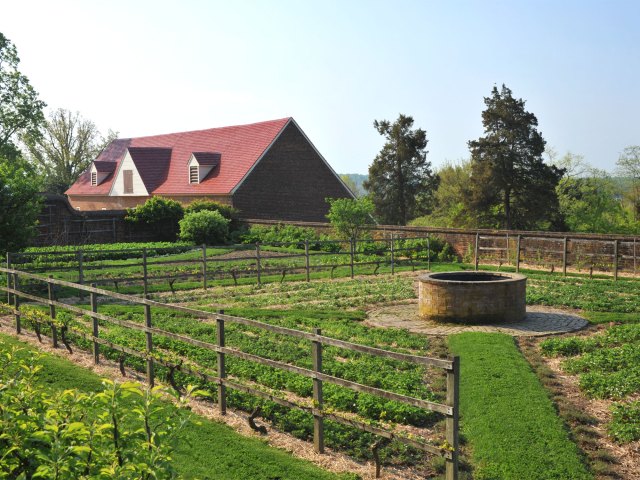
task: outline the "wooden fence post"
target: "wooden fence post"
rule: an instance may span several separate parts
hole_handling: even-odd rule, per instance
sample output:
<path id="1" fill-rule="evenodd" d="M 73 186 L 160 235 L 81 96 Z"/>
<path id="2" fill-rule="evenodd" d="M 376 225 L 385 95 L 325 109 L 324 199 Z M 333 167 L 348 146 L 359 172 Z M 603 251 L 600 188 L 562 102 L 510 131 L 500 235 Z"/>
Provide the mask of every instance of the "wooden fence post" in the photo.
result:
<path id="1" fill-rule="evenodd" d="M 314 448 L 317 453 L 324 453 L 324 425 L 322 412 L 323 406 L 323 394 L 322 381 L 317 378 L 313 378 L 314 427 Z M 322 344 L 318 341 L 312 341 L 313 371 L 321 374 L 322 370 Z M 321 329 L 315 328 L 313 332 L 316 335 L 321 335 Z"/>
<path id="2" fill-rule="evenodd" d="M 453 410 L 453 414 L 446 417 L 446 439 L 449 445 L 452 449 L 452 458 L 446 460 L 446 469 L 445 476 L 446 480 L 458 480 L 459 458 L 459 388 L 460 366 L 460 356 L 455 356 L 451 359 L 453 363 L 452 369 L 447 372 L 447 380 L 446 402 Z"/>
<path id="3" fill-rule="evenodd" d="M 99 337 L 99 328 L 98 319 L 94 316 L 92 316 L 93 343 L 92 348 L 94 364 L 99 364 L 99 345 L 96 339 Z M 90 299 L 91 311 L 96 314 L 98 310 L 97 299 L 97 295 L 93 290 L 90 294 Z M 91 286 L 92 288 L 96 288 L 96 283 L 92 283 Z"/>
<path id="4" fill-rule="evenodd" d="M 143 249 L 143 282 L 144 298 L 147 299 L 149 298 L 148 287 L 148 274 L 147 253 L 147 249 L 145 246 Z"/>
<path id="5" fill-rule="evenodd" d="M 618 257 L 619 244 L 619 240 L 616 239 L 613 243 L 614 243 L 614 255 L 613 253 L 614 261 L 613 269 L 614 271 L 614 280 L 617 281 L 618 279 L 619 260 Z"/>
<path id="6" fill-rule="evenodd" d="M 207 261 L 206 244 L 202 244 L 202 265 L 203 285 L 203 289 L 206 290 L 207 288 Z"/>
<path id="7" fill-rule="evenodd" d="M 6 257 L 6 267 L 7 269 L 11 269 L 11 253 L 7 252 Z M 11 284 L 11 274 L 7 272 L 6 281 L 7 288 L 10 288 Z M 7 304 L 11 305 L 12 301 L 11 293 L 7 291 Z"/>
<path id="8" fill-rule="evenodd" d="M 13 289 L 17 292 L 13 294 L 13 300 L 15 312 L 16 334 L 21 334 L 21 327 L 20 304 L 20 298 L 17 293 L 19 290 L 19 281 L 18 274 L 14 272 L 13 277 Z"/>
<path id="9" fill-rule="evenodd" d="M 257 280 L 258 286 L 261 286 L 261 263 L 260 246 L 259 242 L 256 242 L 256 252 L 257 276 Z"/>
<path id="10" fill-rule="evenodd" d="M 636 274 L 636 239 L 634 236 L 633 243 L 633 275 L 635 278 Z"/>
<path id="11" fill-rule="evenodd" d="M 85 284 L 84 283 L 83 259 L 83 253 L 82 249 L 78 249 L 76 253 L 77 257 L 78 265 L 78 283 L 81 285 Z M 84 294 L 82 290 L 79 290 L 79 297 L 81 300 L 84 298 Z"/>
<path id="12" fill-rule="evenodd" d="M 430 238 L 428 234 L 427 235 L 427 265 L 429 271 L 430 269 Z"/>
<path id="13" fill-rule="evenodd" d="M 223 351 L 218 351 L 217 354 L 218 382 L 218 402 L 220 414 L 225 415 L 226 413 L 227 402 L 226 393 L 226 387 L 223 382 L 223 379 L 226 378 L 225 355 Z M 217 343 L 218 347 L 223 348 L 225 347 L 225 340 L 224 319 L 220 317 L 216 317 L 217 331 Z M 224 310 L 218 310 L 219 315 L 224 315 Z"/>
<path id="14" fill-rule="evenodd" d="M 52 341 L 54 349 L 58 347 L 58 341 L 57 326 L 55 325 L 56 313 L 56 309 L 55 305 L 51 303 L 56 299 L 54 294 L 53 287 L 52 283 L 47 282 L 47 287 L 49 303 L 49 315 L 51 319 Z M 53 279 L 53 276 L 49 274 L 49 279 Z"/>
<path id="15" fill-rule="evenodd" d="M 355 242 L 354 238 L 350 238 L 350 267 L 351 277 L 353 280 L 354 276 L 354 262 L 355 246 Z"/>
<path id="16" fill-rule="evenodd" d="M 153 347 L 152 332 L 147 330 L 145 334 L 146 338 L 146 349 L 147 363 L 146 367 L 147 373 L 147 381 L 150 387 L 153 387 L 155 379 L 154 376 L 154 362 L 152 356 L 153 351 Z M 147 329 L 151 328 L 152 326 L 151 309 L 150 305 L 146 304 L 144 306 L 145 321 L 145 325 Z"/>
<path id="17" fill-rule="evenodd" d="M 505 264 L 510 265 L 511 263 L 509 253 L 509 234 L 507 231 L 506 236 L 506 246 L 505 253 L 506 259 Z"/>
<path id="18" fill-rule="evenodd" d="M 521 241 L 521 236 L 522 235 L 518 234 L 517 239 L 517 243 L 516 247 L 517 251 L 516 256 L 516 272 L 519 272 L 520 268 L 520 261 Z"/>
<path id="19" fill-rule="evenodd" d="M 567 260 L 568 254 L 567 250 L 568 244 L 568 238 L 564 236 L 563 245 L 563 276 L 566 276 L 567 266 Z"/>
<path id="20" fill-rule="evenodd" d="M 474 255 L 475 271 L 479 270 L 478 269 L 479 261 L 479 234 L 478 232 L 476 233 L 475 242 Z"/>
<path id="21" fill-rule="evenodd" d="M 305 241 L 305 261 L 306 277 L 306 281 L 310 283 L 310 260 L 309 245 L 309 241 L 307 238 Z"/>
<path id="22" fill-rule="evenodd" d="M 394 240 L 395 240 L 393 231 L 391 234 L 390 247 L 390 256 L 391 270 L 391 274 L 394 275 L 395 271 L 395 261 L 394 257 L 395 249 Z"/>

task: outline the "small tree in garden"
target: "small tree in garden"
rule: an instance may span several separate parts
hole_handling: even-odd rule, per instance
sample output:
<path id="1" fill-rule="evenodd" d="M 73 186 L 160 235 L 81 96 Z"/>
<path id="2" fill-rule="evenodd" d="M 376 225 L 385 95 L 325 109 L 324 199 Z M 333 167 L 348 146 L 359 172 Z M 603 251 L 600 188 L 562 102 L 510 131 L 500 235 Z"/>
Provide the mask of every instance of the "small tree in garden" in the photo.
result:
<path id="1" fill-rule="evenodd" d="M 353 239 L 357 239 L 361 237 L 364 226 L 369 225 L 374 223 L 372 215 L 374 211 L 374 203 L 367 197 L 355 199 L 342 198 L 336 199 L 327 198 L 326 201 L 330 204 L 330 209 L 327 217 L 331 224 L 337 235 L 343 238 Z"/>
<path id="2" fill-rule="evenodd" d="M 174 241 L 179 230 L 178 222 L 182 219 L 184 212 L 182 205 L 178 202 L 173 200 L 153 196 L 143 204 L 132 209 L 128 209 L 125 220 L 148 228 L 156 234 L 158 240 Z"/>
<path id="3" fill-rule="evenodd" d="M 203 210 L 201 211 L 187 214 L 179 223 L 180 229 L 180 239 L 184 241 L 190 241 L 199 244 L 207 244 L 211 245 L 220 244 L 224 242 L 229 233 L 229 226 L 230 220 L 226 218 L 218 211 Z"/>

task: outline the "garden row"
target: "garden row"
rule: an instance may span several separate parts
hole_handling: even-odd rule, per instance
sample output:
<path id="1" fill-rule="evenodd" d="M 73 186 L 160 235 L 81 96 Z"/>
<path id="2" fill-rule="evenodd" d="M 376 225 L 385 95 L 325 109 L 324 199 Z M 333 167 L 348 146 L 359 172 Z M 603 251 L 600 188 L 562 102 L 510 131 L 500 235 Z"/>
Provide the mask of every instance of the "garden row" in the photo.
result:
<path id="1" fill-rule="evenodd" d="M 443 380 L 423 365 L 369 355 L 346 348 L 344 343 L 323 348 L 322 371 L 326 376 L 393 392 L 385 398 L 378 398 L 367 386 L 356 392 L 343 382 L 324 384 L 324 411 L 331 420 L 326 422 L 326 442 L 329 447 L 345 449 L 357 457 L 371 458 L 375 435 L 389 428 L 394 432 L 391 437 L 396 440 L 379 453 L 383 461 L 393 457 L 395 461 L 414 463 L 421 458 L 420 450 L 441 451 L 442 440 L 431 447 L 413 439 L 417 433 L 436 442 L 432 429 L 440 417 L 424 409 L 425 405 L 443 400 Z M 315 368 L 307 345 L 300 339 L 291 339 L 282 334 L 286 329 L 259 328 L 255 322 L 245 321 L 240 323 L 226 322 L 225 335 L 226 348 L 248 355 L 227 355 L 224 367 L 232 385 L 241 386 L 229 392 L 226 399 L 231 406 L 250 412 L 259 408 L 262 416 L 281 428 L 305 439 L 314 437 L 314 381 L 299 375 L 300 371 Z M 218 394 L 220 359 L 207 344 L 214 338 L 220 339 L 216 324 L 207 321 L 199 315 L 168 308 L 154 308 L 153 319 L 154 332 L 153 357 L 158 373 L 179 390 L 196 379 L 201 386 L 213 392 L 213 398 L 219 401 Z M 99 327 L 101 353 L 114 360 L 144 371 L 148 366 L 148 357 L 134 354 L 148 349 L 149 339 L 144 326 L 148 320 L 144 305 L 111 305 L 100 303 L 100 320 L 96 327 L 91 320 L 93 314 L 75 315 L 77 308 L 58 309 L 55 316 L 58 328 L 65 332 L 64 341 L 90 350 Z M 365 339 L 367 344 L 386 347 L 398 352 L 423 355 L 426 350 L 425 342 L 402 332 L 376 332 L 361 326 L 358 340 Z M 45 311 L 31 307 L 23 307 L 20 312 L 23 326 L 28 325 L 40 335 L 56 335 Z M 291 402 L 307 405 L 305 413 L 287 408 Z M 304 324 L 304 319 L 285 316 L 283 323 Z M 345 423 L 363 427 L 363 433 L 341 424 Z M 424 378 L 433 378 L 435 382 L 430 389 L 424 382 Z M 398 399 L 412 397 L 418 400 L 406 404 Z M 352 340 L 351 332 L 341 331 L 346 340 Z M 307 322 L 318 325 L 318 319 L 311 315 Z M 280 323 L 274 316 L 268 324 L 276 326 Z M 268 359 L 266 363 L 254 362 L 257 357 Z M 290 369 L 273 368 L 280 365 L 290 365 Z M 348 316 L 341 323 L 354 323 Z M 258 389 L 262 394 L 257 397 L 252 389 Z M 109 322 L 106 315 L 116 320 Z M 186 336 L 194 341 L 183 341 Z"/>

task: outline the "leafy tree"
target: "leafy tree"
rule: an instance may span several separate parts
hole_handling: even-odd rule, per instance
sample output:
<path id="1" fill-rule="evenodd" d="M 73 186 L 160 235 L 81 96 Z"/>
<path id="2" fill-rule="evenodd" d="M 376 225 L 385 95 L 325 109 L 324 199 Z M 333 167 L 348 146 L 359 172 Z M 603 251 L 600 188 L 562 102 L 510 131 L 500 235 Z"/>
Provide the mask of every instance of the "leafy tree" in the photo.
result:
<path id="1" fill-rule="evenodd" d="M 555 189 L 563 173 L 562 169 L 543 163 L 542 155 L 545 149 L 545 141 L 537 129 L 538 121 L 534 114 L 526 111 L 524 101 L 513 97 L 510 89 L 503 85 L 500 91 L 494 86 L 491 96 L 484 99 L 486 107 L 482 114 L 484 136 L 468 142 L 471 153 L 471 180 L 469 192 L 465 197 L 465 206 L 477 215 L 480 226 L 527 229 L 556 227 L 560 222 L 558 216 L 558 201 Z"/>
<path id="2" fill-rule="evenodd" d="M 40 189 L 40 184 L 32 169 L 23 161 L 19 157 L 11 161 L 4 159 L 0 155 L 0 252 L 7 252 L 20 250 L 26 246 L 36 233 L 37 219 L 41 209 L 41 197 L 38 193 Z"/>
<path id="3" fill-rule="evenodd" d="M 411 225 L 422 226 L 431 226 L 453 228 L 471 228 L 476 226 L 474 217 L 465 207 L 463 200 L 469 188 L 471 173 L 471 163 L 467 160 L 456 163 L 447 163 L 438 170 L 439 184 L 434 194 L 434 207 L 432 212 L 428 215 L 416 218 L 410 222 Z"/>
<path id="4" fill-rule="evenodd" d="M 362 197 L 357 199 L 340 198 L 336 199 L 327 198 L 326 201 L 329 203 L 330 207 L 327 217 L 336 233 L 342 239 L 360 239 L 365 225 L 373 224 L 372 216 L 374 209 L 374 205 L 368 197 Z"/>
<path id="5" fill-rule="evenodd" d="M 198 244 L 216 245 L 221 244 L 225 241 L 229 233 L 229 226 L 230 220 L 226 218 L 218 211 L 204 210 L 196 212 L 187 213 L 179 223 L 180 231 L 180 239 L 184 241 L 189 241 Z"/>
<path id="6" fill-rule="evenodd" d="M 42 111 L 46 104 L 38 98 L 38 94 L 29 83 L 28 78 L 18 70 L 19 61 L 16 46 L 0 32 L 0 155 L 4 158 L 15 158 L 17 151 L 14 141 L 17 134 L 22 133 L 35 132 L 44 119 Z"/>
<path id="7" fill-rule="evenodd" d="M 626 195 L 631 205 L 634 220 L 637 221 L 640 217 L 640 146 L 628 146 L 623 151 L 616 164 L 619 174 L 629 179 L 630 183 L 630 187 Z"/>
<path id="8" fill-rule="evenodd" d="M 369 177 L 363 186 L 368 190 L 378 218 L 382 223 L 404 225 L 412 218 L 428 212 L 431 206 L 432 196 L 438 182 L 437 176 L 432 173 L 431 164 L 426 159 L 426 147 L 428 142 L 425 131 L 421 129 L 411 130 L 414 122 L 413 117 L 400 114 L 397 120 L 392 124 L 388 121 L 374 121 L 374 127 L 387 141 L 369 168 Z"/>
<path id="9" fill-rule="evenodd" d="M 623 208 L 621 203 L 616 197 L 614 185 L 611 178 L 606 172 L 590 168 L 586 176 L 576 177 L 564 177 L 559 183 L 557 190 L 560 210 L 568 229 L 575 232 L 604 233 L 633 233 L 635 227 L 631 218 Z"/>
<path id="10" fill-rule="evenodd" d="M 143 204 L 127 210 L 127 214 L 125 220 L 144 228 L 154 234 L 154 236 L 160 240 L 172 241 L 176 239 L 179 227 L 179 221 L 183 218 L 184 212 L 182 205 L 178 202 L 170 199 L 154 196 L 149 199 Z"/>
<path id="11" fill-rule="evenodd" d="M 359 197 L 363 196 L 364 192 L 362 190 L 358 185 L 352 175 L 348 174 L 340 174 L 339 176 L 345 185 L 350 189 L 354 196 Z"/>
<path id="12" fill-rule="evenodd" d="M 63 109 L 58 109 L 50 114 L 43 124 L 40 130 L 23 135 L 21 139 L 28 153 L 28 159 L 36 166 L 45 179 L 45 189 L 50 192 L 62 194 L 73 184 L 78 177 L 91 163 L 105 146 L 117 137 L 117 133 L 110 131 L 105 138 L 100 133 L 92 121 L 82 118 L 78 112 L 74 113 Z"/>

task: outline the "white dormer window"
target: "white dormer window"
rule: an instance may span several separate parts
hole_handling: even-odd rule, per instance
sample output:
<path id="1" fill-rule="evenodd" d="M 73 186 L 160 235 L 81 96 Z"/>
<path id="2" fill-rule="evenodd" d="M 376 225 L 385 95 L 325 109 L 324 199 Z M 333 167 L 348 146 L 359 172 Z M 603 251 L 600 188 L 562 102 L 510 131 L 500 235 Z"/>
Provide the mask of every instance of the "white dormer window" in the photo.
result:
<path id="1" fill-rule="evenodd" d="M 221 154 L 216 152 L 194 152 L 191 156 L 188 165 L 189 184 L 197 184 L 202 182 L 210 173 L 213 170 L 220 164 Z"/>
<path id="2" fill-rule="evenodd" d="M 91 186 L 98 186 L 115 171 L 116 162 L 94 161 L 91 166 L 90 173 L 90 182 Z"/>
<path id="3" fill-rule="evenodd" d="M 191 184 L 195 184 L 199 183 L 199 166 L 195 165 L 191 165 L 189 168 L 189 176 L 190 182 Z"/>

